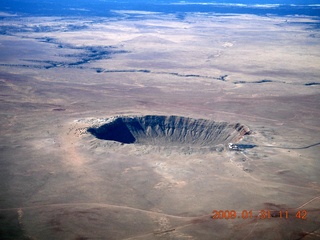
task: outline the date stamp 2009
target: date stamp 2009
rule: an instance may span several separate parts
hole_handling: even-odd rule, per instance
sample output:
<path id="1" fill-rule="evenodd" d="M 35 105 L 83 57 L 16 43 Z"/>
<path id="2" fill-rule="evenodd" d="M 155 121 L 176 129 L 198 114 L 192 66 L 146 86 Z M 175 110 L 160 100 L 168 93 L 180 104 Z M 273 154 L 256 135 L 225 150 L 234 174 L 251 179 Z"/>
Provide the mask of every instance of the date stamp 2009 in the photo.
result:
<path id="1" fill-rule="evenodd" d="M 238 212 L 234 210 L 213 210 L 212 214 L 213 212 L 212 218 L 215 219 L 224 219 L 228 220 L 229 219 L 261 219 L 280 218 L 284 219 L 295 218 L 305 220 L 307 219 L 307 214 L 308 214 L 306 210 L 298 210 L 294 212 L 293 212 L 286 210 L 261 210 L 257 211 L 249 210 L 245 210 Z"/>

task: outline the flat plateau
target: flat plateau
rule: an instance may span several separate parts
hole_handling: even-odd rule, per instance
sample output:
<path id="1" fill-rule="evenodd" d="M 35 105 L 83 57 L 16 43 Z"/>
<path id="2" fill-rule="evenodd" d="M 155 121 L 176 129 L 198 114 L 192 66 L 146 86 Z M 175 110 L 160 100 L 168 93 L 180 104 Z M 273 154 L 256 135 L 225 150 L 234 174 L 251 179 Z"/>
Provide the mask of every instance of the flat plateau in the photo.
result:
<path id="1" fill-rule="evenodd" d="M 1 110 L 0 141 L 0 238 L 25 239 L 303 239 L 315 239 L 320 237 L 320 164 L 319 160 L 320 100 L 319 77 L 320 48 L 319 31 L 306 24 L 315 20 L 305 16 L 276 16 L 187 14 L 183 20 L 171 15 L 136 13 L 136 17 L 124 13 L 118 18 L 72 18 L 7 16 L 1 24 L 13 27 L 0 37 L 0 106 Z M 99 139 L 86 130 L 103 125 L 109 118 L 119 116 L 175 116 L 212 121 L 245 124 L 252 134 L 243 136 L 238 144 L 249 144 L 257 147 L 235 151 L 225 147 L 220 151 L 197 151 L 186 145 L 181 146 L 129 144 Z M 214 211 L 236 211 L 235 219 L 213 219 Z M 272 217 L 261 219 L 262 210 L 271 212 Z M 280 217 L 278 211 L 288 211 L 288 218 Z M 252 211 L 252 217 L 243 218 L 246 212 Z"/>

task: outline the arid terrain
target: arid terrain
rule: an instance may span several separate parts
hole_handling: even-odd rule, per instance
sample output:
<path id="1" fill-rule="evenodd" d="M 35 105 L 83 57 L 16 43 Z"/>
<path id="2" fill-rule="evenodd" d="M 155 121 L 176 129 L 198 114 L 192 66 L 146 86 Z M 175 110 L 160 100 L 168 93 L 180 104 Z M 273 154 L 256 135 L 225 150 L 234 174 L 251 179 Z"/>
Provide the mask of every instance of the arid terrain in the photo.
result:
<path id="1" fill-rule="evenodd" d="M 188 13 L 181 18 L 176 15 L 142 11 L 116 11 L 114 17 L 35 17 L 1 13 L 0 58 L 0 239 L 259 239 L 320 239 L 320 52 L 319 18 L 304 16 L 263 16 L 244 14 Z M 235 219 L 213 219 L 215 211 L 236 211 Z M 240 149 L 229 149 L 229 143 L 237 143 Z M 119 126 L 109 125 L 114 121 L 123 121 Z M 245 219 L 245 211 L 253 213 Z M 143 116 L 153 116 L 150 121 Z"/>

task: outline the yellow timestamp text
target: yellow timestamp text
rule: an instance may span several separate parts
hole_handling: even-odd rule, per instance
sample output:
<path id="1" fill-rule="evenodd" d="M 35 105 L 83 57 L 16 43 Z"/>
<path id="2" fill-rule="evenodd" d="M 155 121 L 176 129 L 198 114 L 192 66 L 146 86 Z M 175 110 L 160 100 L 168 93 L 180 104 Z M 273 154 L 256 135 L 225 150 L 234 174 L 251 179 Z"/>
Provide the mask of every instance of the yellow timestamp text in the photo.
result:
<path id="1" fill-rule="evenodd" d="M 227 219 L 225 220 L 232 219 L 263 219 L 280 218 L 284 219 L 295 218 L 305 220 L 307 219 L 307 214 L 308 214 L 306 210 L 299 210 L 292 212 L 293 211 L 283 210 L 258 210 L 260 211 L 246 210 L 239 211 L 231 210 L 213 210 L 212 220 L 213 219 Z"/>

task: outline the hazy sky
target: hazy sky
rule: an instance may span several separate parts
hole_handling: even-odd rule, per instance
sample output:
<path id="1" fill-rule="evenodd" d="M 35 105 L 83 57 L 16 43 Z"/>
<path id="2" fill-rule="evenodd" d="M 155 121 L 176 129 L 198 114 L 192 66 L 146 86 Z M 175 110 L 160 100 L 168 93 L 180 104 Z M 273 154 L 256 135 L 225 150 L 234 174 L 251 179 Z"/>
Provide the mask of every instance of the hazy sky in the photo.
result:
<path id="1" fill-rule="evenodd" d="M 233 3 L 254 4 L 265 4 L 269 3 L 276 4 L 320 4 L 320 0 L 184 0 L 184 2 L 203 2 L 222 3 Z M 173 2 L 183 2 L 182 0 L 67 0 L 69 1 L 61 0 L 1 0 L 0 2 L 35 2 L 39 3 L 44 2 L 42 3 L 51 2 L 58 2 L 66 4 L 71 3 L 81 2 L 82 4 L 87 2 L 89 4 L 93 2 L 119 2 L 123 3 L 127 2 L 131 3 L 140 2 L 148 3 Z"/>

